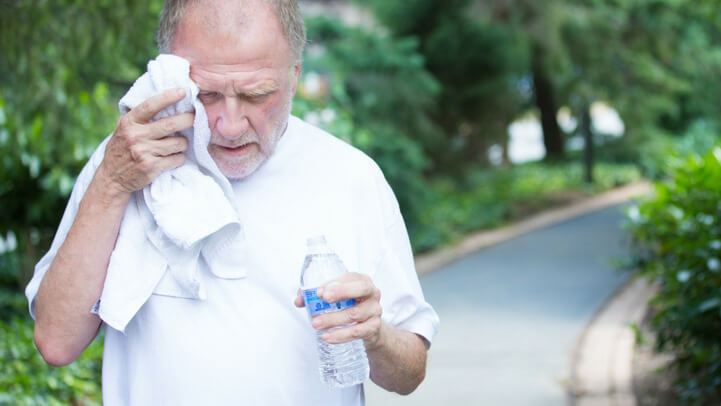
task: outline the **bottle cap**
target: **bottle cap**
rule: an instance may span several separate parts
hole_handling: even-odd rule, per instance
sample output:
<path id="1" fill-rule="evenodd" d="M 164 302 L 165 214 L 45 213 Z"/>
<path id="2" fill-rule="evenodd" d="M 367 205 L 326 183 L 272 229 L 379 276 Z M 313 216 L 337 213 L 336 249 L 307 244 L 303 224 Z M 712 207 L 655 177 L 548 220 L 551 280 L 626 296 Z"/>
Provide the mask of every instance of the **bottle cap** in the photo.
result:
<path id="1" fill-rule="evenodd" d="M 316 236 L 312 236 L 307 239 L 307 243 L 308 253 L 315 254 L 330 253 L 330 248 L 328 247 L 326 239 L 324 235 L 318 235 Z"/>

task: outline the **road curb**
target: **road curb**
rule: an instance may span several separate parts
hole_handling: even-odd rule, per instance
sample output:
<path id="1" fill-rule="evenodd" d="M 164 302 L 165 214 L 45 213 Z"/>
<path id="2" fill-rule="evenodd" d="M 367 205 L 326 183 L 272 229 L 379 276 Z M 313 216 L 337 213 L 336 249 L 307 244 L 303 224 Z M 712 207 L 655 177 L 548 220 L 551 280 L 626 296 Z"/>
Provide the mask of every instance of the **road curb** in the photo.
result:
<path id="1" fill-rule="evenodd" d="M 417 274 L 422 275 L 430 273 L 462 257 L 474 252 L 500 243 L 523 234 L 560 222 L 611 206 L 625 202 L 633 198 L 648 194 L 652 189 L 652 184 L 646 181 L 639 181 L 561 207 L 545 211 L 504 227 L 472 234 L 452 246 L 440 249 L 429 253 L 416 256 L 415 263 Z"/>
<path id="2" fill-rule="evenodd" d="M 635 344 L 635 335 L 630 325 L 640 324 L 647 310 L 648 300 L 657 292 L 657 287 L 641 277 L 634 277 L 614 293 L 601 308 L 584 330 L 571 361 L 571 378 L 569 390 L 569 403 L 574 406 L 637 406 L 632 384 L 632 367 Z"/>

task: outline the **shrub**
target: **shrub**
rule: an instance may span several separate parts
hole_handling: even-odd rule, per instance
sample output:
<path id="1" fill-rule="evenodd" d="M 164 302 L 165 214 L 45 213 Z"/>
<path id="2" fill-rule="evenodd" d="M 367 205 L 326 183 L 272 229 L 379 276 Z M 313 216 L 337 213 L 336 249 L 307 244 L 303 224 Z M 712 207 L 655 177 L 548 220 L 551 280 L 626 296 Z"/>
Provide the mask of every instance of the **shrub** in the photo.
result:
<path id="1" fill-rule="evenodd" d="M 721 223 L 721 148 L 716 148 L 705 155 L 693 155 L 685 159 L 673 161 L 669 179 L 656 185 L 655 196 L 628 210 L 628 224 L 637 248 L 637 262 L 643 274 L 659 282 L 661 291 L 652 300 L 652 306 L 656 312 L 651 324 L 657 334 L 659 350 L 670 350 L 676 354 L 676 365 L 680 374 L 675 388 L 684 404 L 718 404 L 721 399 Z"/>
<path id="2" fill-rule="evenodd" d="M 78 360 L 66 367 L 54 368 L 46 364 L 34 346 L 32 321 L 27 317 L 15 317 L 9 321 L 0 320 L 0 393 L 0 405 L 79 405 L 88 406 L 101 404 L 100 383 L 102 348 L 101 339 L 96 339 Z"/>

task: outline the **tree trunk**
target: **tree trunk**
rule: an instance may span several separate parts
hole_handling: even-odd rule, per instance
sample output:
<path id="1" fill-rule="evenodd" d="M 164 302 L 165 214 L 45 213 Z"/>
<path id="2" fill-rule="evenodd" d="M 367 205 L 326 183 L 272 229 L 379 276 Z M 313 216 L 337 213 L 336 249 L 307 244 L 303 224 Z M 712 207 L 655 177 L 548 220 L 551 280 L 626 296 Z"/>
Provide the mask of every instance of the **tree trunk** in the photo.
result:
<path id="1" fill-rule="evenodd" d="M 594 145 L 593 140 L 593 134 L 591 126 L 590 105 L 584 104 L 581 123 L 584 140 L 584 165 L 585 179 L 586 183 L 591 184 L 593 183 L 593 168 L 594 154 L 593 149 Z"/>
<path id="2" fill-rule="evenodd" d="M 546 152 L 546 159 L 559 159 L 564 157 L 564 146 L 562 134 L 556 118 L 556 114 L 558 110 L 554 98 L 554 90 L 551 82 L 543 67 L 541 51 L 536 48 L 533 55 L 532 70 L 535 98 L 536 105 L 540 113 L 540 118 L 543 134 L 543 139 Z"/>

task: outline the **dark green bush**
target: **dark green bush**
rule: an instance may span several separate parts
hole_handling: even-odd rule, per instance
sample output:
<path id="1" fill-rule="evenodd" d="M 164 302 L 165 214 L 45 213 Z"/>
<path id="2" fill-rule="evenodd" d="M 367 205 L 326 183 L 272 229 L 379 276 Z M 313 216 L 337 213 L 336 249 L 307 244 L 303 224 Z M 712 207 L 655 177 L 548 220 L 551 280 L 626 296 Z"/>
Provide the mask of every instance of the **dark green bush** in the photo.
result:
<path id="1" fill-rule="evenodd" d="M 657 335 L 658 349 L 675 352 L 679 377 L 676 388 L 683 404 L 696 405 L 720 404 L 721 398 L 721 222 L 721 148 L 716 148 L 705 155 L 694 155 L 682 160 L 671 161 L 670 178 L 657 184 L 654 196 L 628 211 L 628 223 L 637 249 L 637 261 L 643 274 L 660 283 L 660 291 L 651 303 L 655 313 L 651 323 Z"/>
<path id="2" fill-rule="evenodd" d="M 27 317 L 15 317 L 9 321 L 0 320 L 0 393 L 0 405 L 79 405 L 88 406 L 101 404 L 100 383 L 102 348 L 101 339 L 95 340 L 77 361 L 66 367 L 54 368 L 45 363 L 34 346 L 32 321 Z"/>

